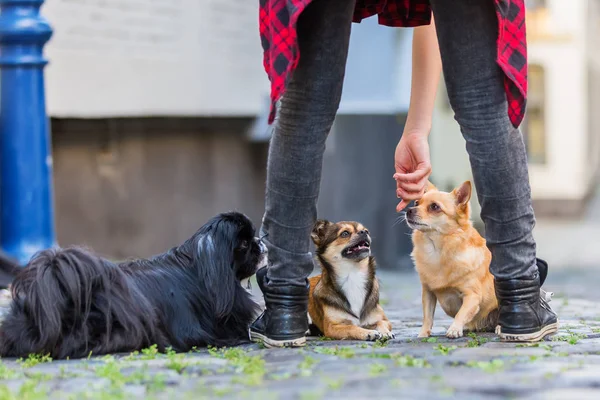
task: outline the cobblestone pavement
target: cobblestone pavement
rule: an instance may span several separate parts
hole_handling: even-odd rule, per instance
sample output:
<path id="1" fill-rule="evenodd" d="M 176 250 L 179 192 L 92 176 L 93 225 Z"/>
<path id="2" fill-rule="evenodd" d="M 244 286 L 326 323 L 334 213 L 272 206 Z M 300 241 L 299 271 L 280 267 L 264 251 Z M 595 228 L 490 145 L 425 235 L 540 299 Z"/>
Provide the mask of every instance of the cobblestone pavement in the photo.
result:
<path id="1" fill-rule="evenodd" d="M 382 303 L 395 328 L 396 338 L 388 343 L 372 343 L 325 341 L 313 338 L 304 349 L 263 349 L 251 344 L 232 349 L 203 349 L 187 354 L 158 355 L 152 348 L 137 355 L 121 355 L 74 361 L 50 361 L 38 356 L 19 361 L 4 359 L 0 365 L 0 399 L 172 399 L 212 399 L 216 398 L 245 399 L 446 399 L 600 399 L 600 294 L 596 287 L 598 278 L 593 270 L 562 269 L 551 272 L 547 289 L 556 292 L 552 304 L 561 317 L 561 332 L 551 340 L 532 346 L 500 343 L 490 334 L 451 340 L 442 336 L 451 321 L 438 309 L 434 329 L 434 337 L 424 342 L 416 337 L 420 325 L 421 311 L 418 278 L 413 274 L 381 273 Z"/>

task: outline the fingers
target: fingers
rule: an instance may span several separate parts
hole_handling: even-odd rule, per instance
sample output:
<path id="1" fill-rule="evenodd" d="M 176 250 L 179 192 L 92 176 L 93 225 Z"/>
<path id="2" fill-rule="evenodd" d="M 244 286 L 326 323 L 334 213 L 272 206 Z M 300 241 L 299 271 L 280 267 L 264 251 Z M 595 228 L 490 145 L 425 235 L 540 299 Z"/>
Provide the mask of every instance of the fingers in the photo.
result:
<path id="1" fill-rule="evenodd" d="M 418 192 L 424 191 L 424 190 L 426 186 L 421 185 L 418 183 L 408 182 L 404 182 L 397 179 L 396 181 L 397 183 L 398 189 L 402 189 L 404 191 L 409 193 Z"/>
<path id="2" fill-rule="evenodd" d="M 410 202 L 410 201 L 404 199 L 403 198 L 397 206 L 396 209 L 397 212 L 400 212 L 407 207 Z"/>
<path id="3" fill-rule="evenodd" d="M 429 176 L 431 172 L 431 168 L 428 163 L 422 165 L 415 171 L 411 173 L 395 173 L 393 176 L 397 183 L 397 190 L 396 195 L 404 200 L 417 200 L 422 197 L 427 186 Z"/>
<path id="4" fill-rule="evenodd" d="M 413 192 L 409 192 L 398 187 L 396 193 L 398 198 L 409 200 L 417 200 L 424 196 L 424 188 L 419 191 Z"/>
<path id="5" fill-rule="evenodd" d="M 410 183 L 415 183 L 423 181 L 426 181 L 428 177 L 431 173 L 431 167 L 429 163 L 424 163 L 418 167 L 414 172 L 408 173 L 398 173 L 398 172 L 394 174 L 394 178 L 398 181 Z"/>
<path id="6" fill-rule="evenodd" d="M 411 173 L 395 173 L 393 176 L 396 181 L 397 185 L 396 193 L 398 198 L 402 199 L 395 209 L 399 212 L 406 208 L 411 201 L 420 199 L 424 194 L 431 171 L 430 165 L 428 163 L 421 166 L 415 171 Z"/>

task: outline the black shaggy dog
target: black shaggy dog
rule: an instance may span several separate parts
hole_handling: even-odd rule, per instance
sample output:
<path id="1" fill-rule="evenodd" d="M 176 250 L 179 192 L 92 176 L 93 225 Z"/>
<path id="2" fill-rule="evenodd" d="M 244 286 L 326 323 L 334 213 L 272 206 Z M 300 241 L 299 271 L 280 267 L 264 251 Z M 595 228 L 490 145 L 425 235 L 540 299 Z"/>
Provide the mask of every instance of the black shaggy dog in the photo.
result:
<path id="1" fill-rule="evenodd" d="M 24 357 L 31 353 L 48 354 L 57 359 L 86 357 L 90 352 L 95 355 L 139 350 L 154 344 L 162 351 L 169 347 L 177 351 L 188 351 L 195 346 L 231 346 L 246 340 L 248 327 L 258 312 L 258 306 L 239 282 L 253 275 L 266 261 L 265 247 L 255 235 L 255 230 L 250 220 L 243 214 L 232 212 L 216 216 L 183 244 L 153 258 L 131 261 L 115 264 L 80 248 L 72 248 L 44 251 L 35 256 L 18 275 L 12 284 L 13 305 L 0 328 L 0 357 Z"/>

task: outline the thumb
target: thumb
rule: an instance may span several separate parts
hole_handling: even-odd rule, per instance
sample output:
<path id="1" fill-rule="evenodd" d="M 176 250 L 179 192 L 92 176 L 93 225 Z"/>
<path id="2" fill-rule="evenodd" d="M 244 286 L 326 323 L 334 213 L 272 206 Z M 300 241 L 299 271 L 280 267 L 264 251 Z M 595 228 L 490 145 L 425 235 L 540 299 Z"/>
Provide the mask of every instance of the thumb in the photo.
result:
<path id="1" fill-rule="evenodd" d="M 400 212 L 408 206 L 409 202 L 409 201 L 402 199 L 398 205 L 397 204 L 396 211 L 399 212 Z"/>

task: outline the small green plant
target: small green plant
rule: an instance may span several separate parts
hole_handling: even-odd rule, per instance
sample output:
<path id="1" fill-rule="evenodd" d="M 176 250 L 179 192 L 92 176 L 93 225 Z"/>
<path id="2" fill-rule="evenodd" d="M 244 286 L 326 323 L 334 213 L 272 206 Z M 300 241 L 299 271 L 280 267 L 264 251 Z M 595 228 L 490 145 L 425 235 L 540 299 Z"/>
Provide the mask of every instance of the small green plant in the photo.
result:
<path id="1" fill-rule="evenodd" d="M 341 358 L 352 358 L 356 355 L 353 349 L 349 347 L 340 347 L 336 346 L 335 348 L 329 347 L 315 347 L 313 350 L 317 353 L 337 356 Z"/>
<path id="2" fill-rule="evenodd" d="M 467 364 L 468 367 L 480 369 L 488 373 L 495 373 L 503 370 L 505 365 L 503 360 L 498 359 L 490 361 L 469 361 Z"/>
<path id="3" fill-rule="evenodd" d="M 39 372 L 25 372 L 25 376 L 39 383 L 50 380 L 54 377 L 52 376 L 54 375 L 45 373 Z"/>
<path id="4" fill-rule="evenodd" d="M 395 379 L 391 381 L 391 385 L 396 388 L 399 388 L 405 385 L 407 383 L 404 380 L 400 379 Z"/>
<path id="5" fill-rule="evenodd" d="M 437 343 L 438 339 L 439 338 L 433 337 L 426 337 L 421 339 L 421 342 L 426 343 Z"/>
<path id="6" fill-rule="evenodd" d="M 596 334 L 600 333 L 600 328 L 594 327 L 596 328 L 591 328 L 592 332 L 595 334 Z"/>
<path id="7" fill-rule="evenodd" d="M 215 348 L 209 348 L 209 354 L 226 359 L 235 369 L 240 375 L 234 378 L 235 382 L 251 386 L 255 386 L 261 384 L 266 373 L 265 361 L 259 356 L 250 356 L 247 352 L 240 348 L 224 348 L 219 350 Z"/>
<path id="8" fill-rule="evenodd" d="M 372 353 L 365 356 L 371 358 L 386 359 L 390 359 L 395 361 L 395 365 L 401 367 L 406 367 L 425 368 L 430 366 L 427 360 L 421 358 L 417 358 L 410 355 L 403 355 L 399 353 L 390 354 L 388 353 Z"/>
<path id="9" fill-rule="evenodd" d="M 156 358 L 158 354 L 158 349 L 156 344 L 153 345 L 145 349 L 141 349 L 141 355 L 138 359 L 145 360 L 152 360 Z"/>
<path id="10" fill-rule="evenodd" d="M 282 372 L 284 373 L 279 373 L 270 375 L 269 379 L 276 381 L 280 381 L 290 379 L 293 375 L 292 373 L 288 372 Z M 300 372 L 301 376 L 303 371 Z"/>
<path id="11" fill-rule="evenodd" d="M 44 355 L 38 354 L 29 354 L 29 356 L 24 360 L 21 358 L 16 361 L 19 362 L 23 368 L 28 368 L 32 367 L 41 363 L 45 363 L 53 361 L 49 354 Z"/>
<path id="12" fill-rule="evenodd" d="M 214 396 L 219 397 L 223 397 L 232 394 L 234 390 L 233 389 L 232 387 L 217 387 L 219 388 L 215 388 L 211 391 L 213 392 Z M 197 397 L 193 397 L 194 399 Z"/>
<path id="13" fill-rule="evenodd" d="M 472 339 L 468 341 L 467 346 L 468 347 L 472 348 L 473 347 L 478 347 L 488 342 L 488 339 L 480 336 L 478 336 L 473 332 L 472 332 L 467 335 Z"/>
<path id="14" fill-rule="evenodd" d="M 208 346 L 207 349 L 209 354 L 214 357 L 218 357 L 222 358 L 222 355 L 220 350 L 219 349 L 219 348 L 211 346 Z"/>
<path id="15" fill-rule="evenodd" d="M 140 354 L 139 351 L 133 351 L 128 355 L 124 357 L 123 358 L 124 361 L 132 361 L 136 359 L 139 355 Z"/>
<path id="16" fill-rule="evenodd" d="M 540 344 L 538 343 L 520 343 L 522 344 L 518 344 L 514 347 L 519 348 L 525 348 L 536 347 L 540 347 Z"/>
<path id="17" fill-rule="evenodd" d="M 437 350 L 441 355 L 445 355 L 445 356 L 449 355 L 451 351 L 455 350 L 458 347 L 455 345 L 449 346 L 445 346 L 442 344 L 438 344 L 438 346 L 434 347 L 434 350 Z"/>
<path id="18" fill-rule="evenodd" d="M 10 368 L 5 364 L 1 362 L 0 363 L 0 380 L 11 379 L 17 378 L 20 374 L 14 369 Z"/>
<path id="19" fill-rule="evenodd" d="M 572 332 L 571 330 L 567 330 L 567 335 L 560 336 L 556 336 L 552 338 L 552 341 L 563 341 L 573 345 L 577 344 L 581 339 L 586 339 L 587 335 L 579 333 Z"/>
<path id="20" fill-rule="evenodd" d="M 340 379 L 325 378 L 324 380 L 326 381 L 328 388 L 334 390 L 338 390 L 343 386 L 344 382 L 344 380 L 340 378 Z"/>
<path id="21" fill-rule="evenodd" d="M 115 361 L 113 356 L 113 358 L 106 358 L 103 364 L 96 367 L 95 370 L 96 376 L 107 379 L 111 384 L 111 388 L 120 388 L 125 385 L 127 380 L 125 376 L 121 373 L 121 366 Z"/>
<path id="22" fill-rule="evenodd" d="M 166 385 L 166 377 L 162 374 L 155 374 L 148 382 L 146 386 L 148 394 L 155 394 L 160 392 L 164 390 Z"/>
<path id="23" fill-rule="evenodd" d="M 440 390 L 440 394 L 444 395 L 445 396 L 454 396 L 456 390 L 452 387 L 448 386 L 446 387 L 445 387 Z"/>
<path id="24" fill-rule="evenodd" d="M 314 358 L 309 356 L 305 356 L 304 360 L 297 366 L 300 370 L 300 375 L 303 376 L 308 376 L 312 375 L 312 367 L 316 364 L 317 360 Z"/>
<path id="25" fill-rule="evenodd" d="M 185 360 L 185 355 L 176 353 L 172 348 L 168 348 L 166 352 L 166 356 L 168 360 L 166 364 L 166 367 L 177 372 L 178 373 L 182 373 L 185 368 L 189 366 L 190 363 Z"/>
<path id="26" fill-rule="evenodd" d="M 40 388 L 38 383 L 34 380 L 26 380 L 21 386 L 17 394 L 13 394 L 10 390 L 6 385 L 0 385 L 0 399 L 5 400 L 45 400 L 49 398 L 44 388 Z"/>
<path id="27" fill-rule="evenodd" d="M 379 363 L 375 363 L 370 365 L 369 370 L 369 375 L 372 376 L 378 376 L 388 371 L 387 365 Z"/>
<path id="28" fill-rule="evenodd" d="M 385 305 L 389 304 L 389 300 L 386 298 L 380 298 L 379 303 L 382 306 L 387 306 Z"/>
<path id="29" fill-rule="evenodd" d="M 326 336 L 319 336 L 318 339 L 320 341 L 332 341 L 335 340 Z"/>
<path id="30" fill-rule="evenodd" d="M 380 338 L 375 341 L 373 347 L 376 348 L 380 348 L 387 347 L 388 343 L 390 339 L 388 338 Z"/>
<path id="31" fill-rule="evenodd" d="M 431 367 L 429 363 L 426 359 L 421 358 L 417 358 L 409 355 L 398 355 L 395 357 L 393 357 L 395 361 L 395 365 L 401 367 L 425 368 Z"/>

